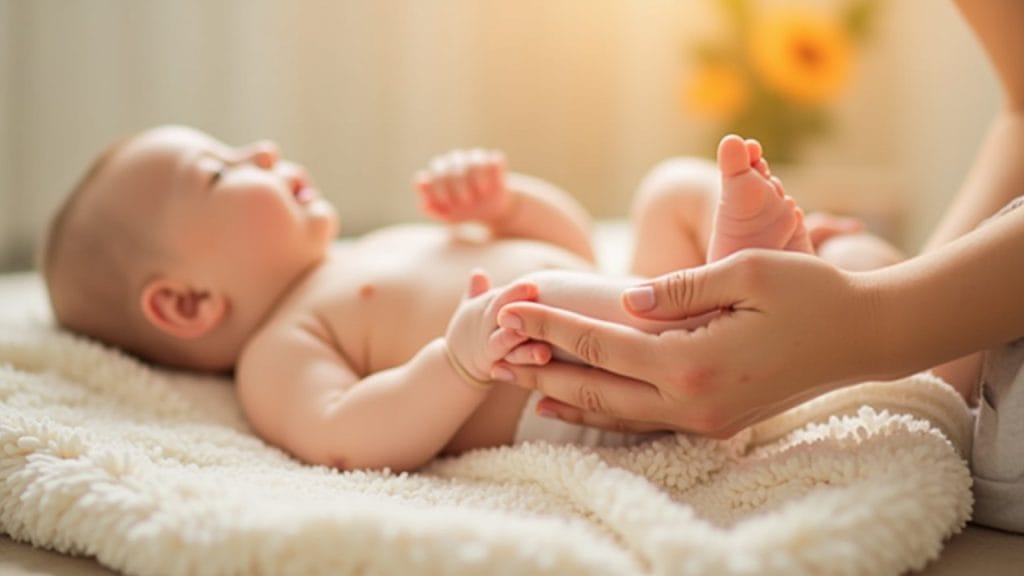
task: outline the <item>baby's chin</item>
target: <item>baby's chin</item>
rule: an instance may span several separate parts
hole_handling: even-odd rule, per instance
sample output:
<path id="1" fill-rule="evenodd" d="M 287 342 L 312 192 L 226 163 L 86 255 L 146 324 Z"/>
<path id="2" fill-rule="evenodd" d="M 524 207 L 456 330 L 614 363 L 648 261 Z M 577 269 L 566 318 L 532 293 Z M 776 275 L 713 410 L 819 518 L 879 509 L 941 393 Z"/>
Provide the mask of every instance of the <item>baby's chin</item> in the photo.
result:
<path id="1" fill-rule="evenodd" d="M 309 207 L 309 213 L 316 226 L 318 235 L 327 244 L 333 241 L 339 233 L 341 228 L 337 211 L 333 205 L 325 200 L 322 200 Z"/>

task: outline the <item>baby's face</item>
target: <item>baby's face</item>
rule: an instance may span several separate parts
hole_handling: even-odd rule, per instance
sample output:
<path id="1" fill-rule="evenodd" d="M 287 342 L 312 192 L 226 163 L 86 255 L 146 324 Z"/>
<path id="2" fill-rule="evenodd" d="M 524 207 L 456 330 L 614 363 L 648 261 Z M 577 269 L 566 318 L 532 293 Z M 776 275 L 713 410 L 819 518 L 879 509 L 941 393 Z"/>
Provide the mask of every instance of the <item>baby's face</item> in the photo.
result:
<path id="1" fill-rule="evenodd" d="M 319 195 L 302 166 L 280 159 L 276 145 L 265 140 L 242 147 L 231 147 L 201 132 L 185 127 L 170 126 L 153 129 L 134 138 L 112 159 L 107 178 L 111 180 L 104 201 L 110 209 L 129 211 L 144 234 L 153 234 L 161 249 L 169 254 L 175 270 L 168 271 L 196 283 L 238 290 L 268 288 L 260 284 L 288 281 L 322 258 L 338 229 L 335 209 Z"/>

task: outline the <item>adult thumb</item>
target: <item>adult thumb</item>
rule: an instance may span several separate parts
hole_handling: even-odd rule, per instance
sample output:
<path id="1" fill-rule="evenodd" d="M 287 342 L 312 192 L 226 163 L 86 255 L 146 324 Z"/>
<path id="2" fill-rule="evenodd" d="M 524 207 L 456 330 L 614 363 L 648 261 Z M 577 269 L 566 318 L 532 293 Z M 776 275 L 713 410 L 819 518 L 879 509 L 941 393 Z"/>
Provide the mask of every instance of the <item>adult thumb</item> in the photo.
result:
<path id="1" fill-rule="evenodd" d="M 736 291 L 733 275 L 735 259 L 731 258 L 708 265 L 676 271 L 626 289 L 622 295 L 622 305 L 631 314 L 648 319 L 672 321 L 695 317 L 732 307 L 744 297 Z"/>

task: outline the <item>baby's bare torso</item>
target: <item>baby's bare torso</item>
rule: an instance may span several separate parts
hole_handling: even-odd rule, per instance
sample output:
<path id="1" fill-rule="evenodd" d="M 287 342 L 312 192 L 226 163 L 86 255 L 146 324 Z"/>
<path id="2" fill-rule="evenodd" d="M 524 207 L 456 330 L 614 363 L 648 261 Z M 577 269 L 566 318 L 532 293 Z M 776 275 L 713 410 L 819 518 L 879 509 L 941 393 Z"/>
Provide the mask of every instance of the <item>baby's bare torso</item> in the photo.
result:
<path id="1" fill-rule="evenodd" d="M 428 342 L 444 334 L 449 321 L 466 289 L 470 273 L 476 266 L 487 271 L 496 287 L 505 284 L 526 273 L 546 269 L 592 269 L 592 265 L 580 257 L 554 245 L 523 239 L 474 240 L 455 234 L 445 227 L 405 225 L 382 229 L 355 240 L 335 245 L 326 260 L 296 287 L 267 322 L 262 330 L 290 330 L 300 326 L 313 326 L 313 332 L 337 351 L 338 361 L 346 363 L 360 378 L 406 363 Z M 445 449 L 451 452 L 510 443 L 529 392 L 513 386 L 498 385 L 460 429 Z M 278 389 L 274 395 L 288 392 Z"/>

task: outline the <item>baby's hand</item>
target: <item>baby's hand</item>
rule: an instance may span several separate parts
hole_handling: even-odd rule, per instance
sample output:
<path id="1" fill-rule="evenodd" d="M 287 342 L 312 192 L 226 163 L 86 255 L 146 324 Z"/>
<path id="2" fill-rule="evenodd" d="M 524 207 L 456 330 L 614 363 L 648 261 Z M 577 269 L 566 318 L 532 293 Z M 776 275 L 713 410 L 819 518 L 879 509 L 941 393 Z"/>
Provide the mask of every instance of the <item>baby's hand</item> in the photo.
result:
<path id="1" fill-rule="evenodd" d="M 422 209 L 427 215 L 445 222 L 454 223 L 470 220 L 477 220 L 486 223 L 493 222 L 503 217 L 511 203 L 511 197 L 505 185 L 505 157 L 500 151 L 472 150 L 456 150 L 434 158 L 427 169 L 417 173 L 413 183 L 420 196 Z"/>
<path id="2" fill-rule="evenodd" d="M 534 282 L 520 281 L 492 290 L 490 279 L 483 271 L 475 270 L 471 275 L 467 295 L 453 315 L 446 332 L 446 344 L 452 359 L 471 377 L 481 382 L 490 382 L 493 365 L 527 340 L 512 329 L 500 328 L 497 324 L 497 316 L 500 309 L 506 304 L 517 301 L 532 301 L 537 299 L 538 287 Z"/>

